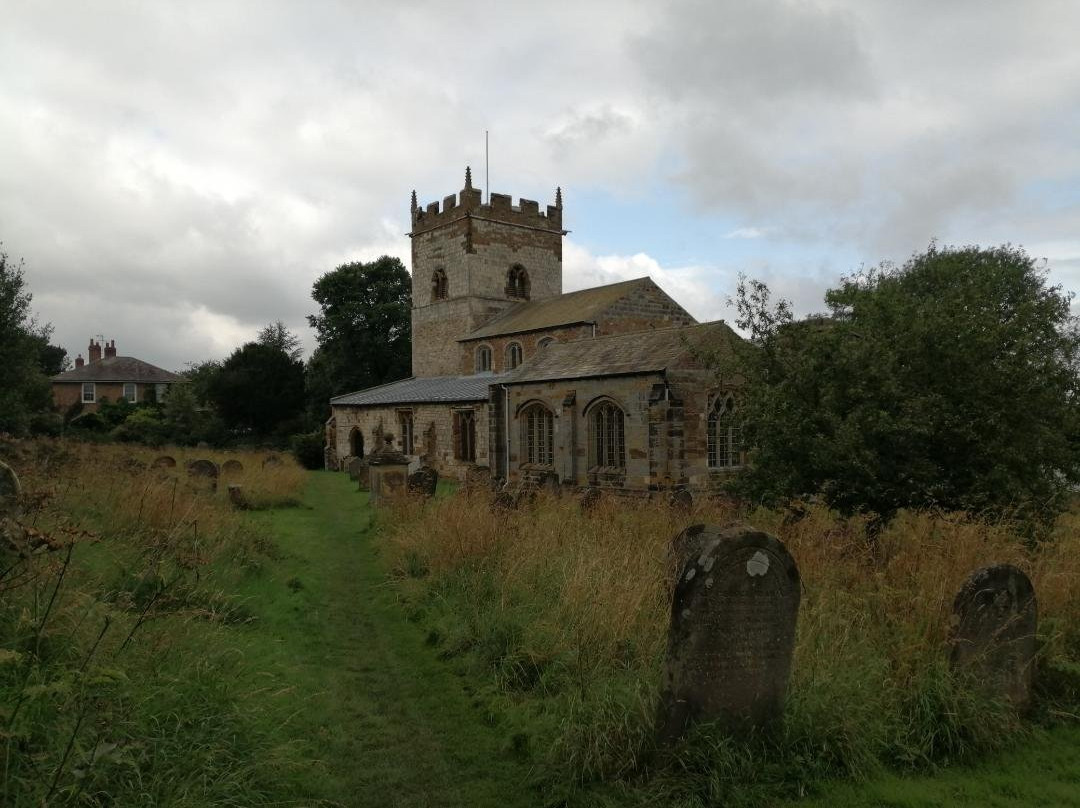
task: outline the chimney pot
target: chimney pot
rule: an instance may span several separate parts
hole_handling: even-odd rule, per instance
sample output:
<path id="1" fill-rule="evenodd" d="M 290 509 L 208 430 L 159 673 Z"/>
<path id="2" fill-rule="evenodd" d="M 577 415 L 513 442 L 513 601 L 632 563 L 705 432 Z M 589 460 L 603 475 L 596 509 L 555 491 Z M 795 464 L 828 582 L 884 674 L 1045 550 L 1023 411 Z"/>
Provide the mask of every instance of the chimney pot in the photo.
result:
<path id="1" fill-rule="evenodd" d="M 88 350 L 88 361 L 92 363 L 98 361 L 102 358 L 102 346 L 93 339 L 91 339 Z"/>
<path id="2" fill-rule="evenodd" d="M 115 357 L 116 353 L 115 340 L 111 340 L 105 344 L 104 354 L 105 358 Z"/>

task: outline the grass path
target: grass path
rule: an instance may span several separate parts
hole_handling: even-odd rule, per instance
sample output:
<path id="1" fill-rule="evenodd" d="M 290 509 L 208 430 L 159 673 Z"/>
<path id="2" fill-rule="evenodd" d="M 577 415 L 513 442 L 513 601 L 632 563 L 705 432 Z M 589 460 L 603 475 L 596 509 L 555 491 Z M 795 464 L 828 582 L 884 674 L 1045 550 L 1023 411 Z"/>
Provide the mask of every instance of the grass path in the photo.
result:
<path id="1" fill-rule="evenodd" d="M 275 729 L 314 763 L 290 774 L 294 795 L 286 804 L 360 806 L 508 806 L 537 804 L 539 795 L 527 793 L 528 770 L 504 753 L 497 729 L 489 725 L 466 693 L 464 681 L 436 659 L 419 628 L 407 622 L 389 587 L 369 530 L 372 511 L 344 474 L 312 473 L 302 507 L 254 515 L 269 531 L 286 556 L 272 563 L 243 591 L 258 620 L 253 628 L 246 666 L 265 678 L 265 688 L 252 697 L 263 700 L 267 691 L 276 695 L 266 723 L 286 721 Z"/>

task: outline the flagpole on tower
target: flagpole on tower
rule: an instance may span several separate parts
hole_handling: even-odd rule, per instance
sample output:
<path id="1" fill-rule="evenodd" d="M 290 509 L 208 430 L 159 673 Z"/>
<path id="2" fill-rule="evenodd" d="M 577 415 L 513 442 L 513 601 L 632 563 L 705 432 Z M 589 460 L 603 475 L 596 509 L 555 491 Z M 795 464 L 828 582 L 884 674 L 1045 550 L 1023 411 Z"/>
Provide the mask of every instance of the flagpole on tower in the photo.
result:
<path id="1" fill-rule="evenodd" d="M 489 134 L 488 130 L 485 130 L 485 194 L 488 204 L 490 204 L 489 175 Z"/>

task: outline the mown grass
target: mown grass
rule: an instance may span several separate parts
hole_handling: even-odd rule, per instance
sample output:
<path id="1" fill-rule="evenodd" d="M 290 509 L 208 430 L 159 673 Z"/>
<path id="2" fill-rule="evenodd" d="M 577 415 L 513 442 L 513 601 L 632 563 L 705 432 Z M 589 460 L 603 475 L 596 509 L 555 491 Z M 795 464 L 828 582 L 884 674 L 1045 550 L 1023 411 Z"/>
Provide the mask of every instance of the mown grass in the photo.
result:
<path id="1" fill-rule="evenodd" d="M 1077 713 L 1080 648 L 1080 519 L 1063 516 L 1051 537 L 1033 545 L 1013 525 L 956 514 L 902 513 L 882 531 L 871 533 L 863 519 L 842 519 L 820 508 L 801 509 L 798 515 L 703 504 L 687 517 L 645 502 L 608 502 L 589 514 L 581 514 L 574 499 L 544 499 L 524 511 L 491 513 L 485 496 L 462 494 L 451 498 L 403 505 L 385 520 L 384 541 L 406 610 L 429 628 L 430 641 L 443 657 L 489 682 L 487 702 L 516 728 L 516 742 L 547 774 L 550 793 L 570 804 L 591 805 L 641 800 L 675 805 L 756 804 L 801 796 L 832 778 L 863 780 L 889 771 L 908 773 L 975 758 L 1017 742 L 1036 725 L 1070 720 Z M 804 586 L 789 699 L 783 726 L 768 735 L 736 739 L 703 725 L 674 750 L 655 749 L 653 727 L 669 617 L 670 541 L 681 528 L 696 522 L 725 523 L 735 517 L 779 535 L 798 562 Z M 1042 688 L 1033 720 L 1023 720 L 951 675 L 946 662 L 952 601 L 964 578 L 981 565 L 1011 561 L 1029 573 L 1038 594 L 1040 615 L 1039 660 Z"/>
<path id="2" fill-rule="evenodd" d="M 182 468 L 161 471 L 148 468 L 158 453 L 135 448 L 42 442 L 0 444 L 0 456 L 18 471 L 24 488 L 19 521 L 0 548 L 0 805 L 253 805 L 276 798 L 282 779 L 281 741 L 258 714 L 262 706 L 245 698 L 246 681 L 238 633 L 251 616 L 234 592 L 237 582 L 257 572 L 275 553 L 274 545 L 229 506 L 225 493 L 188 479 Z M 265 503 L 297 502 L 305 474 L 292 463 L 245 479 L 251 493 Z M 244 467 L 262 468 L 259 455 L 244 456 Z"/>

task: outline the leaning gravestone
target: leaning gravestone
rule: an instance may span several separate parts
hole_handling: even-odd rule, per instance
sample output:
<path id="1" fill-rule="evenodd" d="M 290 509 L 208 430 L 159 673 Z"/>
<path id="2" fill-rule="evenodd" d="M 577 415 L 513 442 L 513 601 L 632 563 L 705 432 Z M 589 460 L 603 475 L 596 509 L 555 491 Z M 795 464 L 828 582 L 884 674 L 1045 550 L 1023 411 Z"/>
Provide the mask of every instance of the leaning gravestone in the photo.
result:
<path id="1" fill-rule="evenodd" d="M 799 572 L 794 561 L 778 538 L 744 526 L 721 531 L 706 526 L 697 537 L 716 531 L 683 566 L 674 593 L 658 733 L 662 742 L 669 742 L 681 736 L 691 722 L 697 720 L 716 721 L 732 731 L 765 726 L 778 720 L 782 714 L 790 674 L 797 615 L 801 596 Z"/>
<path id="2" fill-rule="evenodd" d="M 693 504 L 693 497 L 690 491 L 685 489 L 678 489 L 670 494 L 668 502 L 670 509 L 677 511 L 687 513 L 692 510 Z"/>
<path id="3" fill-rule="evenodd" d="M 171 456 L 164 455 L 157 458 L 152 462 L 151 467 L 155 469 L 172 468 L 176 468 L 176 460 Z"/>
<path id="4" fill-rule="evenodd" d="M 954 600 L 954 624 L 951 639 L 951 664 L 954 671 L 971 679 L 988 697 L 1005 699 L 1020 713 L 1030 705 L 1036 651 L 1037 603 L 1033 587 L 1028 577 L 1019 569 L 1009 564 L 1001 564 L 976 570 L 968 579 Z"/>
<path id="5" fill-rule="evenodd" d="M 19 499 L 21 492 L 20 482 L 14 470 L 4 462 L 0 460 L 0 518 L 7 516 L 14 517 L 18 509 Z"/>
<path id="6" fill-rule="evenodd" d="M 421 495 L 425 498 L 430 498 L 434 497 L 436 491 L 438 480 L 438 473 L 432 466 L 422 465 L 414 472 L 408 476 L 408 482 L 407 486 L 409 493 Z"/>
<path id="7" fill-rule="evenodd" d="M 235 459 L 228 459 L 221 466 L 220 472 L 222 476 L 231 476 L 241 474 L 244 469 L 243 463 Z"/>

